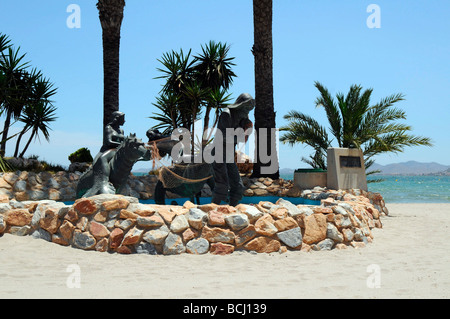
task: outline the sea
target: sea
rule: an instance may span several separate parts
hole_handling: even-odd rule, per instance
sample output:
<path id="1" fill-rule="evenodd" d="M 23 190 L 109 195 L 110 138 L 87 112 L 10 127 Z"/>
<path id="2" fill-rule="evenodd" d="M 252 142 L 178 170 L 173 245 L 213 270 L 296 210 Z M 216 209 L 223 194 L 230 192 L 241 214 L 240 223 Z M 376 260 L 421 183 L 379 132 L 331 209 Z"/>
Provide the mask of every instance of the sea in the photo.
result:
<path id="1" fill-rule="evenodd" d="M 374 175 L 374 177 L 369 177 L 369 179 L 381 179 L 381 182 L 368 183 L 368 190 L 372 192 L 377 192 L 382 195 L 386 203 L 450 203 L 450 176 L 441 176 L 419 175 L 410 176 L 408 175 Z M 289 174 L 280 174 L 280 177 L 287 180 L 293 180 L 293 173 Z M 145 173 L 133 173 L 136 175 L 142 175 Z"/>
<path id="2" fill-rule="evenodd" d="M 386 203 L 450 203 L 450 176 L 440 176 L 418 175 L 411 176 L 403 175 L 372 175 L 375 177 L 370 177 L 367 179 L 382 179 L 381 182 L 368 183 L 368 190 L 372 192 L 377 192 L 382 195 Z M 280 176 L 285 179 L 292 179 L 294 174 L 284 174 Z"/>

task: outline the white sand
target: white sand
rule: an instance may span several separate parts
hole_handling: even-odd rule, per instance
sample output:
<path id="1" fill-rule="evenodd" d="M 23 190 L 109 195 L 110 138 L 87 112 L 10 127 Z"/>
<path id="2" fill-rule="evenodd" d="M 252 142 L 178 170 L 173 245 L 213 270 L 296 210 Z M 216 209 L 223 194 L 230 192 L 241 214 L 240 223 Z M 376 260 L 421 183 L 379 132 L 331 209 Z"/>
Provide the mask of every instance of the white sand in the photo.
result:
<path id="1" fill-rule="evenodd" d="M 0 238 L 0 298 L 217 298 L 221 299 L 236 298 L 435 298 L 450 298 L 450 204 L 389 204 L 390 216 L 382 218 L 384 229 L 374 229 L 374 241 L 365 248 L 306 253 L 302 252 L 290 252 L 283 254 L 261 254 L 237 253 L 226 256 L 203 255 L 199 256 L 186 254 L 174 256 L 124 255 L 85 251 L 34 239 L 30 236 L 22 237 L 6 234 Z M 68 288 L 67 281 L 74 274 L 65 270 L 75 263 L 80 269 L 80 288 Z M 374 278 L 379 278 L 379 288 L 368 287 L 372 283 Z M 379 276 L 369 268 L 373 270 L 379 269 Z"/>

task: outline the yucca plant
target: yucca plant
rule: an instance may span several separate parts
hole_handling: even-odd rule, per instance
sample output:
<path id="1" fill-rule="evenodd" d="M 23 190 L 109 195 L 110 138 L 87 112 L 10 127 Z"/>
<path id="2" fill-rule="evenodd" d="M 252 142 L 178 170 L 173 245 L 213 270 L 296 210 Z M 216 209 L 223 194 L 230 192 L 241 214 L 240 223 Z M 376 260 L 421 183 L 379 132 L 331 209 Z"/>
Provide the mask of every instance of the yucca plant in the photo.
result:
<path id="1" fill-rule="evenodd" d="M 31 74 L 25 69 L 29 67 L 29 62 L 23 62 L 25 55 L 20 53 L 20 48 L 15 49 L 10 46 L 3 52 L 1 52 L 0 65 L 1 104 L 0 107 L 3 111 L 5 118 L 1 140 L 0 153 L 4 155 L 6 148 L 6 143 L 8 140 L 9 129 L 11 125 L 11 120 L 17 120 L 20 116 L 22 110 L 27 103 L 30 95 L 30 78 Z"/>
<path id="2" fill-rule="evenodd" d="M 41 133 L 48 142 L 50 134 L 49 132 L 50 128 L 48 123 L 56 120 L 57 118 L 55 115 L 56 108 L 51 103 L 47 102 L 42 102 L 32 105 L 26 106 L 20 119 L 20 121 L 24 122 L 26 126 L 31 130 L 31 134 L 28 141 L 19 156 L 19 157 L 23 157 L 31 142 L 35 138 L 39 138 L 39 133 Z"/>
<path id="3" fill-rule="evenodd" d="M 228 57 L 229 46 L 218 42 L 211 41 L 206 45 L 202 47 L 202 53 L 193 57 L 191 55 L 192 49 L 185 53 L 182 49 L 178 52 L 172 51 L 163 54 L 162 58 L 157 60 L 162 66 L 156 69 L 163 74 L 155 78 L 166 80 L 159 95 L 153 105 L 159 110 L 149 117 L 159 122 L 153 129 L 163 129 L 165 134 L 169 133 L 176 128 L 182 127 L 188 129 L 194 136 L 194 122 L 203 116 L 203 133 L 210 129 L 210 111 L 215 110 L 216 119 L 212 122 L 216 123 L 220 110 L 231 99 L 227 91 L 232 82 L 235 75 L 231 69 L 234 64 L 232 63 L 233 57 Z M 205 146 L 209 138 L 204 138 L 201 143 Z"/>
<path id="4" fill-rule="evenodd" d="M 406 119 L 406 113 L 401 109 L 394 107 L 394 104 L 404 100 L 404 94 L 394 94 L 382 99 L 379 103 L 370 106 L 370 99 L 373 89 L 367 89 L 363 91 L 362 87 L 358 85 L 352 85 L 347 95 L 338 92 L 335 100 L 327 89 L 318 82 L 314 82 L 321 95 L 315 101 L 316 106 L 325 109 L 329 126 L 328 130 L 314 119 L 298 111 L 291 111 L 283 117 L 289 122 L 279 130 L 286 133 L 279 138 L 281 142 L 292 145 L 299 143 L 308 145 L 316 151 L 308 159 L 302 158 L 302 161 L 309 163 L 313 168 L 326 169 L 326 159 L 327 149 L 337 142 L 337 147 L 350 148 L 360 148 L 364 154 L 366 171 L 374 163 L 373 156 L 384 153 L 398 153 L 403 151 L 405 147 L 418 146 L 432 146 L 430 138 L 411 135 L 412 127 L 406 124 L 397 122 Z M 379 171 L 367 171 L 368 176 Z M 328 132 L 332 135 L 333 139 L 329 137 Z"/>

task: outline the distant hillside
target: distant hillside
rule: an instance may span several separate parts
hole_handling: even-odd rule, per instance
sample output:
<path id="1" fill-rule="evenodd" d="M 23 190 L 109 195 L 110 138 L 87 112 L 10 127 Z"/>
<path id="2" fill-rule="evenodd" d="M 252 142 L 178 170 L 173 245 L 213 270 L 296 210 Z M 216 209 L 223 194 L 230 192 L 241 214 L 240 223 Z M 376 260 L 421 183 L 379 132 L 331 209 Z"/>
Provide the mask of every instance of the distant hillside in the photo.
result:
<path id="1" fill-rule="evenodd" d="M 385 165 L 373 164 L 370 168 L 370 170 L 381 170 L 381 175 L 417 175 L 438 174 L 450 169 L 450 166 L 440 164 L 435 162 L 425 163 L 414 161 L 407 161 L 409 162 L 396 163 Z"/>

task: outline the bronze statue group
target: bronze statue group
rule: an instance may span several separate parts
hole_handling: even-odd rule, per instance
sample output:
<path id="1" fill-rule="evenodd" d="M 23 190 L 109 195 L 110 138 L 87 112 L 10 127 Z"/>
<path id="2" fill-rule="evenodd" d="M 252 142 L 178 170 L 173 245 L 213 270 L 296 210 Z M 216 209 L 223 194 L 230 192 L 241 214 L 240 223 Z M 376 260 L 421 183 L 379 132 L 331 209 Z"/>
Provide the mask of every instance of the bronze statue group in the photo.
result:
<path id="1" fill-rule="evenodd" d="M 167 138 L 171 136 L 164 135 L 155 130 L 149 130 L 146 135 L 149 139 L 150 146 L 138 139 L 134 133 L 127 137 L 121 127 L 125 122 L 125 114 L 116 110 L 112 115 L 112 121 L 105 126 L 104 131 L 103 145 L 94 159 L 92 167 L 81 176 L 77 188 L 77 197 L 88 197 L 100 194 L 121 194 L 125 191 L 128 177 L 135 163 L 142 160 L 149 161 L 152 157 L 152 151 L 164 156 L 170 153 L 176 142 Z M 184 195 L 192 199 L 196 196 L 198 202 L 199 192 L 207 182 L 212 191 L 212 197 L 211 202 L 217 204 L 226 203 L 235 207 L 243 197 L 244 188 L 234 156 L 237 141 L 236 137 L 229 137 L 226 133 L 227 128 L 235 130 L 239 128 L 246 132 L 245 143 L 247 139 L 249 130 L 252 130 L 252 123 L 249 118 L 249 112 L 255 107 L 255 101 L 248 93 L 242 93 L 234 103 L 223 108 L 218 120 L 216 135 L 221 134 L 222 138 L 218 139 L 222 147 L 222 160 L 204 163 L 202 168 L 203 174 L 211 172 L 211 178 L 204 178 L 200 176 L 195 186 L 182 183 L 181 187 L 176 187 L 169 189 L 165 188 L 161 180 L 157 184 L 154 195 L 156 204 L 165 204 L 165 191 L 168 190 L 178 195 Z"/>

